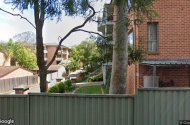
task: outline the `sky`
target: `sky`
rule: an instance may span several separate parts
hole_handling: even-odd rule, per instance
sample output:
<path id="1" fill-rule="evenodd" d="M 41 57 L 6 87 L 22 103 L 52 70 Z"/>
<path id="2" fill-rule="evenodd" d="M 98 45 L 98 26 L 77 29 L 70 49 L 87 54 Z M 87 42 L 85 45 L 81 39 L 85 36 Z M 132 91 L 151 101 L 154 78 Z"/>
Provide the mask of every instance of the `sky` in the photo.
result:
<path id="1" fill-rule="evenodd" d="M 44 43 L 58 43 L 58 38 L 59 36 L 64 37 L 65 34 L 69 32 L 69 30 L 76 26 L 81 24 L 84 22 L 84 18 L 80 17 L 67 17 L 63 15 L 61 21 L 57 23 L 56 19 L 53 20 L 47 19 L 44 24 L 43 31 L 43 35 Z M 15 35 L 18 34 L 23 33 L 21 32 L 31 31 L 35 33 L 35 29 L 25 20 L 15 16 L 10 15 L 0 10 L 0 41 L 7 41 Z M 88 38 L 89 38 L 90 34 L 82 32 L 78 32 L 71 34 L 63 43 L 63 45 L 70 47 L 74 45 L 80 44 L 83 41 Z M 0 8 L 13 13 L 15 14 L 19 14 L 21 12 L 18 10 L 13 10 L 11 5 L 5 4 L 4 5 L 3 0 L 0 0 Z M 33 10 L 25 10 L 22 15 L 32 22 L 34 25 L 34 17 Z M 83 29 L 91 31 L 97 31 L 97 23 L 93 22 L 88 22 L 84 28 Z M 106 3 L 104 2 L 109 3 L 110 0 L 103 0 L 100 2 L 96 2 L 92 3 L 94 7 L 97 11 L 103 8 L 103 4 Z"/>

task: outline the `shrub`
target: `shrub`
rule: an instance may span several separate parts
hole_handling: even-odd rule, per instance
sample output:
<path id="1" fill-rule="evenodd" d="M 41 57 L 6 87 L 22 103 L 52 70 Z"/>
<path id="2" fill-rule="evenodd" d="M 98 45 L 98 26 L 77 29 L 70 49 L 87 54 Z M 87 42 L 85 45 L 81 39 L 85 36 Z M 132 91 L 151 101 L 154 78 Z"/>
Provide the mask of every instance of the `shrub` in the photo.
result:
<path id="1" fill-rule="evenodd" d="M 60 82 L 58 83 L 57 84 L 57 85 L 59 89 L 59 93 L 65 93 L 65 89 L 66 89 L 64 82 Z"/>
<path id="2" fill-rule="evenodd" d="M 90 78 L 90 79 L 92 82 L 97 81 L 103 81 L 103 75 L 100 76 L 96 75 L 91 77 Z"/>
<path id="3" fill-rule="evenodd" d="M 48 89 L 48 93 L 64 93 L 65 92 L 65 88 L 66 88 L 64 83 L 62 82 L 58 82 L 60 83 L 57 83 L 53 86 Z"/>
<path id="4" fill-rule="evenodd" d="M 68 91 L 72 91 L 77 87 L 75 86 L 71 86 L 67 88 Z"/>
<path id="5" fill-rule="evenodd" d="M 62 83 L 64 83 L 66 88 L 70 87 L 71 85 L 72 87 L 72 81 L 70 80 L 66 80 Z"/>
<path id="6" fill-rule="evenodd" d="M 59 93 L 59 89 L 58 85 L 55 85 L 53 86 L 48 89 L 48 93 Z"/>
<path id="7" fill-rule="evenodd" d="M 82 71 L 79 73 L 83 76 L 84 75 L 88 75 L 88 71 L 84 70 L 86 71 Z"/>
<path id="8" fill-rule="evenodd" d="M 78 79 L 80 80 L 76 80 L 76 83 L 80 83 L 83 82 L 83 79 Z"/>

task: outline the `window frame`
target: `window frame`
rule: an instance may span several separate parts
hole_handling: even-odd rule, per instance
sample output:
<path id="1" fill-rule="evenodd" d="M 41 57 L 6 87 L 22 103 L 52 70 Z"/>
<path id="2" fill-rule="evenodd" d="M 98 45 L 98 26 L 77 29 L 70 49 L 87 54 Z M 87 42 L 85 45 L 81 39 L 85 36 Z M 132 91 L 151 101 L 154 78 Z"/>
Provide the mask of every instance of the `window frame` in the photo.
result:
<path id="1" fill-rule="evenodd" d="M 132 47 L 133 51 L 134 49 L 134 30 L 132 28 L 128 33 L 128 46 L 130 46 L 129 35 L 132 33 L 133 42 Z"/>
<path id="2" fill-rule="evenodd" d="M 158 44 L 158 40 L 159 38 L 158 33 L 159 23 L 157 22 L 147 22 L 147 51 L 150 52 L 158 52 L 159 51 L 158 47 L 159 49 Z M 149 25 L 154 25 L 152 24 L 156 25 L 156 40 L 149 40 Z M 156 42 L 156 50 L 151 49 L 150 51 L 149 46 L 149 42 L 154 43 L 152 42 Z"/>

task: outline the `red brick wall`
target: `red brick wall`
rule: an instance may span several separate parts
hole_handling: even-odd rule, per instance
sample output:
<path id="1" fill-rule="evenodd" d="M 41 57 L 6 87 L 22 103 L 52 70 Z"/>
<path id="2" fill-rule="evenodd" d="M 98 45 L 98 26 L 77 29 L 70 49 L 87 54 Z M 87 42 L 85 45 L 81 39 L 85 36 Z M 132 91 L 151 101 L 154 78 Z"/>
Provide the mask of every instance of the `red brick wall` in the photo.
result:
<path id="1" fill-rule="evenodd" d="M 156 73 L 159 78 L 160 78 L 165 82 L 170 82 L 168 81 L 173 80 L 174 82 L 174 86 L 177 87 L 188 87 L 190 84 L 190 67 L 184 66 L 160 66 L 159 68 L 159 65 L 156 69 Z M 143 76 L 152 76 L 153 74 L 153 67 L 151 66 L 140 65 L 140 85 L 144 86 L 142 85 L 144 84 L 143 81 Z"/>
<path id="2" fill-rule="evenodd" d="M 48 50 L 47 57 L 48 60 L 47 61 L 47 65 L 51 60 L 52 59 L 57 47 L 55 46 L 46 46 L 47 52 Z M 55 59 L 52 64 L 52 65 L 56 65 L 57 63 L 56 64 L 56 59 Z"/>
<path id="3" fill-rule="evenodd" d="M 159 13 L 160 17 L 155 18 L 152 22 L 158 22 L 158 53 L 154 54 L 148 53 L 150 54 L 146 57 L 149 58 L 190 58 L 190 0 L 156 0 L 153 5 L 154 5 L 153 9 Z M 138 26 L 138 36 L 145 35 L 145 41 L 144 45 L 147 49 L 147 24 L 148 20 L 147 19 L 144 23 Z"/>
<path id="4" fill-rule="evenodd" d="M 188 0 L 156 0 L 153 5 L 153 10 L 157 11 L 158 12 L 160 16 L 154 19 L 153 22 L 158 22 L 158 52 L 154 53 L 152 52 L 148 52 L 147 58 L 161 59 L 162 58 L 190 58 L 190 1 Z M 189 86 L 190 81 L 189 68 L 184 66 L 173 66 L 171 67 L 157 67 L 157 75 L 165 81 L 167 82 L 172 79 L 174 80 L 175 87 L 176 86 Z M 144 41 L 143 45 L 147 50 L 147 24 L 148 20 L 146 19 L 143 24 L 141 24 L 135 27 L 135 45 L 137 46 L 138 41 L 140 37 L 141 36 L 145 36 L 143 41 Z M 140 75 L 139 80 L 137 77 L 137 84 L 143 85 L 143 76 L 152 75 L 153 75 L 153 67 L 149 66 L 143 66 L 141 65 L 139 70 L 136 71 L 140 71 Z"/>
<path id="5" fill-rule="evenodd" d="M 127 82 L 127 94 L 135 94 L 135 82 L 136 84 L 135 77 L 135 65 L 134 64 L 130 66 L 128 66 Z"/>

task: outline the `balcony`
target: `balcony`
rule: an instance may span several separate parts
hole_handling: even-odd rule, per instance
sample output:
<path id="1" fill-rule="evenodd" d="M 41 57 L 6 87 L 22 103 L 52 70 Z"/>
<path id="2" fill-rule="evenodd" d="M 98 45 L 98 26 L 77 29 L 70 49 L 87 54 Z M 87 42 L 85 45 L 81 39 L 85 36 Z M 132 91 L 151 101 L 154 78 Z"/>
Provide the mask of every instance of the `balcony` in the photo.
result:
<path id="1" fill-rule="evenodd" d="M 113 23 L 114 17 L 114 13 L 113 15 L 114 10 L 114 6 L 110 4 L 106 4 L 104 5 L 104 9 L 103 13 L 102 18 L 99 18 L 100 23 L 99 21 L 98 26 L 98 31 L 102 32 L 104 34 L 112 34 L 113 30 L 113 26 L 114 22 Z"/>
<path id="2" fill-rule="evenodd" d="M 112 34 L 113 32 L 113 23 L 114 25 L 113 20 L 109 20 L 102 22 L 98 23 L 98 31 L 103 32 L 101 33 L 105 34 L 105 30 L 107 34 Z"/>
<path id="3" fill-rule="evenodd" d="M 67 51 L 65 50 L 58 50 L 58 54 L 67 54 Z"/>
<path id="4" fill-rule="evenodd" d="M 58 57 L 56 57 L 56 61 L 62 61 L 63 59 L 64 58 Z"/>
<path id="5" fill-rule="evenodd" d="M 49 60 L 45 57 L 44 60 L 45 61 Z"/>

